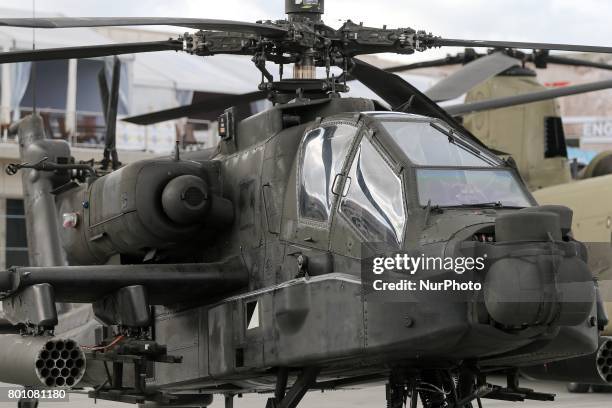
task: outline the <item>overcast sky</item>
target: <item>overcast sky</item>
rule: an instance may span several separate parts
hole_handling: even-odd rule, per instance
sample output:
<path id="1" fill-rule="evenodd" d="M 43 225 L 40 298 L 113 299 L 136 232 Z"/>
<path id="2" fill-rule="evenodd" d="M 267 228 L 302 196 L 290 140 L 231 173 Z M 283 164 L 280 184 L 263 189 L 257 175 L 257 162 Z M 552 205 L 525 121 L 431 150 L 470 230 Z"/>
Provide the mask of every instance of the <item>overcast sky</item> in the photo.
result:
<path id="1" fill-rule="evenodd" d="M 338 27 L 340 22 L 349 18 L 354 21 L 376 26 L 410 27 L 430 31 L 437 35 L 454 38 L 568 43 L 612 46 L 612 1 L 604 0 L 392 0 L 327 0 L 325 21 L 329 26 Z M 284 0 L 36 0 L 36 9 L 40 11 L 55 12 L 70 16 L 163 16 L 216 18 L 253 21 L 260 19 L 277 19 L 283 17 Z M 0 0 L 0 7 L 32 10 L 32 0 Z M 440 51 L 418 56 L 418 60 L 440 55 Z M 443 53 L 453 51 L 446 48 Z"/>

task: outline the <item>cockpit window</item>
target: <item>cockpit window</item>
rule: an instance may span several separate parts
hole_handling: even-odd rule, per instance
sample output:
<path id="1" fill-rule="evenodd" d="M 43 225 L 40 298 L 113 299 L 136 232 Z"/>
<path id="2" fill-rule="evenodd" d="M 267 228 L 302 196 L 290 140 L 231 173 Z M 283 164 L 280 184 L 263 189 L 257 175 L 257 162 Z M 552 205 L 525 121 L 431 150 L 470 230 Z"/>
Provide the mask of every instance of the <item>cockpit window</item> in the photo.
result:
<path id="1" fill-rule="evenodd" d="M 340 211 L 363 237 L 367 242 L 384 242 L 398 245 L 401 244 L 406 217 L 405 212 L 401 179 L 394 172 L 368 139 L 363 138 L 348 174 L 344 190 L 345 195 L 340 204 Z"/>
<path id="2" fill-rule="evenodd" d="M 455 206 L 483 205 L 517 207 L 527 207 L 531 205 L 525 193 L 512 172 L 505 169 L 484 168 L 480 169 L 451 169 L 429 168 L 418 168 L 416 172 L 420 205 Z"/>
<path id="3" fill-rule="evenodd" d="M 480 151 L 465 140 L 442 133 L 443 128 L 435 123 L 424 121 L 381 121 L 382 125 L 396 143 L 413 163 L 417 165 L 430 166 L 480 167 L 490 167 L 495 159 L 484 152 Z"/>
<path id="4" fill-rule="evenodd" d="M 332 192 L 332 186 L 337 174 L 341 172 L 353 139 L 357 132 L 357 127 L 342 123 L 327 124 L 307 132 L 302 145 L 299 180 L 298 202 L 300 217 L 319 222 L 328 222 L 335 195 Z"/>

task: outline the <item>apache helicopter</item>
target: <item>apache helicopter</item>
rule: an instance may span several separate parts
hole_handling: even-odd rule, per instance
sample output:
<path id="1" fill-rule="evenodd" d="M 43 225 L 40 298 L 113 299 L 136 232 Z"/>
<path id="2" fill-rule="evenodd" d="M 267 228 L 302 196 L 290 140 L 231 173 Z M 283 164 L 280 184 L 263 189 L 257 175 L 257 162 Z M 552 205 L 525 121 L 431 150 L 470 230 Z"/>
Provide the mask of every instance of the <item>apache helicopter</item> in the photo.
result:
<path id="1" fill-rule="evenodd" d="M 606 89 L 612 86 L 612 81 L 568 87 L 549 91 L 536 80 L 536 72 L 526 67 L 525 62 L 532 62 L 536 68 L 545 68 L 550 64 L 581 66 L 611 70 L 612 65 L 587 60 L 551 55 L 547 51 L 537 50 L 528 54 L 515 49 L 491 49 L 484 55 L 468 47 L 465 52 L 440 59 L 384 68 L 388 72 L 402 72 L 415 69 L 463 64 L 464 66 L 426 91 L 426 95 L 438 102 L 453 100 L 466 93 L 465 105 L 449 106 L 448 110 L 460 115 L 462 125 L 488 146 L 514 159 L 522 178 L 541 203 L 548 204 L 562 203 L 574 210 L 574 236 L 578 239 L 589 241 L 589 264 L 597 273 L 598 278 L 607 284 L 610 261 L 609 250 L 596 242 L 601 239 L 602 232 L 608 234 L 609 228 L 604 221 L 612 215 L 605 207 L 590 204 L 581 199 L 585 194 L 603 196 L 597 203 L 607 202 L 608 182 L 603 180 L 590 186 L 572 186 L 570 192 L 562 195 L 556 193 L 557 189 L 537 191 L 543 187 L 568 183 L 573 179 L 568 159 L 561 118 L 555 98 Z M 122 119 L 137 124 L 150 124 L 203 112 L 220 105 L 215 99 L 175 108 Z M 608 154 L 602 154 L 583 172 L 582 179 L 602 175 L 602 168 L 610 170 Z M 601 290 L 607 317 L 612 313 L 612 291 L 605 285 Z M 233 101 L 263 97 L 263 92 L 223 97 Z M 570 383 L 567 388 L 573 392 L 587 392 L 591 386 L 587 384 Z M 593 383 L 593 391 L 607 391 L 609 387 Z M 602 330 L 602 335 L 612 335 L 612 324 Z M 521 104 L 538 101 L 528 107 Z"/>
<path id="2" fill-rule="evenodd" d="M 43 28 L 121 25 L 174 25 L 195 28 L 197 32 L 164 42 L 78 47 L 0 53 L 0 63 L 59 58 L 82 58 L 171 49 L 206 56 L 220 53 L 249 54 L 262 74 L 261 88 L 275 104 L 273 108 L 238 122 L 231 107 L 219 119 L 219 148 L 132 163 L 105 174 L 86 163 L 74 163 L 66 141 L 45 139 L 40 117 L 34 114 L 16 125 L 23 162 L 6 168 L 11 174 L 22 170 L 31 267 L 14 267 L 0 273 L 4 315 L 17 333 L 0 335 L 0 381 L 34 387 L 92 387 L 90 397 L 160 407 L 209 406 L 213 394 L 224 394 L 226 407 L 231 407 L 234 395 L 250 392 L 271 392 L 267 407 L 295 408 L 308 390 L 323 390 L 386 381 L 389 407 L 416 406 L 420 397 L 423 407 L 467 407 L 483 398 L 517 401 L 526 399 L 551 400 L 554 396 L 519 387 L 519 369 L 546 363 L 544 378 L 568 375 L 565 359 L 575 356 L 599 383 L 612 383 L 612 364 L 598 358 L 612 350 L 612 340 L 599 337 L 598 331 L 607 323 L 583 245 L 571 237 L 571 210 L 560 206 L 538 206 L 521 179 L 513 161 L 500 159 L 431 99 L 400 78 L 353 57 L 387 51 L 408 54 L 442 45 L 519 47 L 612 53 L 612 48 L 583 46 L 446 39 L 411 29 L 370 28 L 348 21 L 337 31 L 322 23 L 323 0 L 286 1 L 287 20 L 252 23 L 190 18 L 92 18 L 0 19 L 2 25 Z M 472 275 L 485 289 L 460 303 L 437 302 L 424 296 L 417 302 L 368 302 L 361 277 L 363 246 L 370 242 L 383 242 L 401 250 L 451 256 L 492 253 L 483 273 Z M 64 303 L 90 304 L 100 329 L 83 320 L 81 327 L 65 327 Z M 377 93 L 392 109 L 368 99 L 339 97 L 353 77 Z M 266 62 L 293 64 L 293 78 L 275 81 L 265 66 Z M 506 386 L 488 384 L 488 374 L 505 373 Z M 105 164 L 116 163 L 111 143 Z M 316 66 L 327 68 L 325 78 L 316 78 Z M 339 77 L 330 73 L 332 65 L 343 70 Z M 445 277 L 445 271 L 431 271 L 432 276 Z M 94 338 L 96 347 L 81 346 Z"/>

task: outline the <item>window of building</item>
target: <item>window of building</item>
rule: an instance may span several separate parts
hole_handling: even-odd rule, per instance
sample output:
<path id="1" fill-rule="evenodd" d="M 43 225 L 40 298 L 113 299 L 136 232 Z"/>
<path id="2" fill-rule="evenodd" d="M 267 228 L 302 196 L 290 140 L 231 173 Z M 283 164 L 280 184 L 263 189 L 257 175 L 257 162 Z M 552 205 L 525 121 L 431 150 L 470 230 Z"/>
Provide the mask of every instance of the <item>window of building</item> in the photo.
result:
<path id="1" fill-rule="evenodd" d="M 23 200 L 6 199 L 6 234 L 5 263 L 7 267 L 14 266 L 29 266 L 26 227 Z"/>
<path id="2" fill-rule="evenodd" d="M 345 215 L 353 226 L 367 242 L 383 242 L 397 245 L 401 244 L 406 220 L 403 189 L 400 177 L 396 174 L 368 139 L 364 138 L 358 150 L 349 172 L 345 187 L 346 195 L 340 203 L 340 212 Z"/>
<path id="3" fill-rule="evenodd" d="M 318 222 L 328 223 L 334 198 L 332 188 L 336 175 L 341 172 L 353 139 L 357 132 L 357 128 L 347 124 L 339 123 L 337 124 L 327 124 L 306 133 L 301 150 L 298 203 L 300 217 Z"/>

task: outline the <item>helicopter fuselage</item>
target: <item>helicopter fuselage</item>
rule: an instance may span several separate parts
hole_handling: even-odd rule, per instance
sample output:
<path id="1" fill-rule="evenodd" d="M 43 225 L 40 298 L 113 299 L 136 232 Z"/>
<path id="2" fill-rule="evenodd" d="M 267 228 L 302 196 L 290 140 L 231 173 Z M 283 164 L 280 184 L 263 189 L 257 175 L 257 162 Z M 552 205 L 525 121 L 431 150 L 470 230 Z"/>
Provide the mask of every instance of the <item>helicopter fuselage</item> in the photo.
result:
<path id="1" fill-rule="evenodd" d="M 170 391 L 195 390 L 205 393 L 271 392 L 280 369 L 292 376 L 305 370 L 315 373 L 319 389 L 383 380 L 395 370 L 452 369 L 467 364 L 475 370 L 495 371 L 591 353 L 598 347 L 595 290 L 582 245 L 570 237 L 566 209 L 538 207 L 513 166 L 439 119 L 417 115 L 374 111 L 374 102 L 365 99 L 331 98 L 280 105 L 236 123 L 229 112 L 221 122 L 223 137 L 217 149 L 130 164 L 107 175 L 55 190 L 59 216 L 64 219 L 60 234 L 70 266 L 13 268 L 9 295 L 35 284 L 51 284 L 57 302 L 93 303 L 93 314 L 108 326 L 118 327 L 121 333 L 165 345 L 168 355 L 183 357 L 181 362 L 156 361 L 143 372 L 148 387 Z M 471 267 L 460 273 L 440 267 L 418 273 L 426 288 L 404 297 L 382 296 L 372 291 L 372 255 L 402 253 L 424 258 L 486 258 L 481 270 Z M 92 360 L 81 383 L 96 386 L 106 381 L 105 367 Z M 91 325 L 69 328 L 73 339 L 86 344 L 95 340 Z M 446 280 L 473 284 L 458 295 L 440 290 Z M 133 311 L 142 300 L 153 316 Z M 393 280 L 405 277 L 389 273 Z"/>

